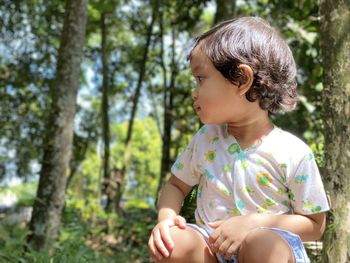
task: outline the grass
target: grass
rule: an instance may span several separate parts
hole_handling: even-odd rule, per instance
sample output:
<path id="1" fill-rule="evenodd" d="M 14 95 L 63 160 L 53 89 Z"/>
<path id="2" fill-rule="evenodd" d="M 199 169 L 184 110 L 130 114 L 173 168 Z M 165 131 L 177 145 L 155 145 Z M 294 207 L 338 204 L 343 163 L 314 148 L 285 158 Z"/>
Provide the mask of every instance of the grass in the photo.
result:
<path id="1" fill-rule="evenodd" d="M 83 220 L 80 209 L 73 207 L 66 207 L 64 211 L 59 241 L 54 244 L 53 252 L 50 253 L 46 251 L 38 252 L 31 249 L 24 254 L 24 247 L 26 235 L 28 230 L 26 224 L 17 224 L 13 225 L 0 223 L 0 262 L 43 263 L 75 263 L 96 262 L 107 263 L 111 262 L 115 263 L 119 262 L 121 263 L 128 262 L 143 263 L 150 262 L 148 254 L 147 245 L 149 234 L 155 222 L 155 214 L 153 210 L 136 208 L 125 210 L 124 216 L 119 216 L 115 214 L 105 214 L 92 220 Z"/>

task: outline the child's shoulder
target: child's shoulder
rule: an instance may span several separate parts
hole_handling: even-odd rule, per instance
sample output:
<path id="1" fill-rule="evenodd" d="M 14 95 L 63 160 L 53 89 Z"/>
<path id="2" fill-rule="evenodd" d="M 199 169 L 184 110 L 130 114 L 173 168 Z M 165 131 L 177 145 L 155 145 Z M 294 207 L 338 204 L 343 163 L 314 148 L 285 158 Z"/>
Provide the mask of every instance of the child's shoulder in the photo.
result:
<path id="1" fill-rule="evenodd" d="M 295 135 L 288 131 L 282 129 L 278 127 L 274 128 L 273 133 L 268 142 L 267 147 L 271 148 L 275 153 L 281 154 L 285 156 L 289 156 L 295 159 L 300 159 L 313 152 L 312 151 L 311 148 L 301 139 Z"/>

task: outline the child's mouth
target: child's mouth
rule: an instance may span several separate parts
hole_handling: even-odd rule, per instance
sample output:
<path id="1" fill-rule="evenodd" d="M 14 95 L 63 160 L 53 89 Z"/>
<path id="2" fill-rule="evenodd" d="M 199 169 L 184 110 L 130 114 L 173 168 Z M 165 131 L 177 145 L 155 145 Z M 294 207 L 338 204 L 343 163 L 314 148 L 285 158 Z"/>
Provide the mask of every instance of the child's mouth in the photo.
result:
<path id="1" fill-rule="evenodd" d="M 193 107 L 197 114 L 201 109 L 201 107 L 197 105 L 193 105 Z"/>

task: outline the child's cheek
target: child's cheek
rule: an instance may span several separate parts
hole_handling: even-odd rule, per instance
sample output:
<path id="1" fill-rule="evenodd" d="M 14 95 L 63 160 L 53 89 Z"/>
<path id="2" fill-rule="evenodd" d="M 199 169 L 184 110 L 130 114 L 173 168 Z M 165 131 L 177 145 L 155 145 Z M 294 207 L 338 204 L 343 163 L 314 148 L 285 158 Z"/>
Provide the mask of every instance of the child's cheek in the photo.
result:
<path id="1" fill-rule="evenodd" d="M 218 108 L 221 106 L 217 104 L 213 98 L 209 98 L 205 100 L 202 105 L 202 111 L 203 117 L 206 116 L 207 118 L 211 118 L 211 117 L 215 116 L 218 111 Z"/>

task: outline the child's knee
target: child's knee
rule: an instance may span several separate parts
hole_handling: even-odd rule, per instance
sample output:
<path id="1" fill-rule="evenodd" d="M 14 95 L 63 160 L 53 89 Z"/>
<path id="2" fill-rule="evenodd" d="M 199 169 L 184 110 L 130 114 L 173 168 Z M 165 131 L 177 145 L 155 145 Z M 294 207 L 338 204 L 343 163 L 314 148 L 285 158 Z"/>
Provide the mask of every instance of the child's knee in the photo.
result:
<path id="1" fill-rule="evenodd" d="M 193 252 L 196 248 L 197 234 L 191 229 L 187 227 L 186 229 L 181 229 L 176 226 L 171 228 L 170 229 L 170 234 L 173 240 L 174 244 L 174 248 L 173 253 L 174 251 L 176 256 L 177 255 L 184 254 L 185 256 Z"/>
<path id="2" fill-rule="evenodd" d="M 197 233 L 192 229 L 188 227 L 185 229 L 181 229 L 176 226 L 170 228 L 170 235 L 173 241 L 174 247 L 170 254 L 169 258 L 163 258 L 161 262 L 165 263 L 166 262 L 187 262 L 187 260 L 192 258 L 196 251 L 200 246 L 199 242 L 201 241 Z"/>
<path id="3" fill-rule="evenodd" d="M 279 235 L 271 230 L 263 229 L 257 229 L 250 232 L 246 237 L 242 243 L 241 247 L 239 251 L 239 262 L 289 262 L 293 254 L 290 247 L 288 245 Z"/>

